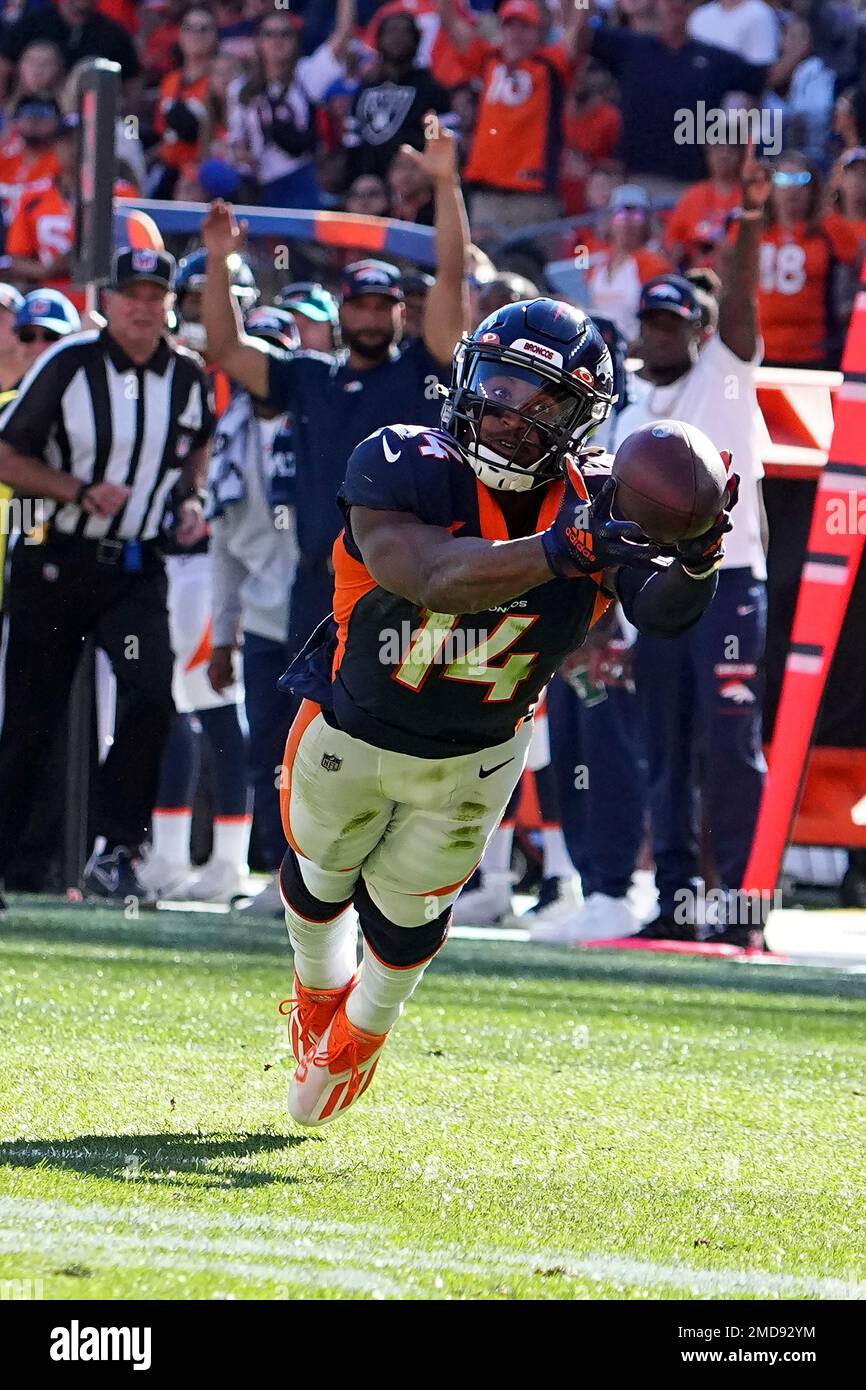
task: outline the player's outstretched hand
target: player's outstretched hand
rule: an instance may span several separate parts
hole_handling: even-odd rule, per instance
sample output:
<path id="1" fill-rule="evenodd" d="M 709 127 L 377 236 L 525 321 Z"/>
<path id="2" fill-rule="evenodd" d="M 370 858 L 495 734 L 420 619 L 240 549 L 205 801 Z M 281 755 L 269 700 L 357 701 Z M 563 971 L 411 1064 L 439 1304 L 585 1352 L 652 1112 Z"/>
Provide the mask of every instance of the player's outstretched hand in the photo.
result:
<path id="1" fill-rule="evenodd" d="M 719 568 L 725 555 L 724 535 L 732 529 L 730 514 L 737 502 L 740 477 L 731 471 L 725 491 L 722 506 L 710 529 L 694 539 L 680 541 L 676 548 L 676 556 L 686 573 L 697 579 L 707 578 Z M 721 451 L 725 464 L 730 467 L 731 455 L 726 451 Z"/>
<path id="2" fill-rule="evenodd" d="M 238 225 L 231 205 L 218 198 L 211 205 L 202 223 L 201 234 L 202 243 L 207 252 L 217 258 L 224 257 L 242 250 L 245 242 L 245 224 Z"/>
<path id="3" fill-rule="evenodd" d="M 571 481 L 567 480 L 565 494 L 557 516 L 548 530 L 542 534 L 542 541 L 548 562 L 553 573 L 561 577 L 573 578 L 621 565 L 642 569 L 655 569 L 657 557 L 662 553 L 663 547 L 648 541 L 637 523 L 612 519 L 610 509 L 615 488 L 615 480 L 609 479 L 596 497 L 591 502 L 579 496 Z"/>

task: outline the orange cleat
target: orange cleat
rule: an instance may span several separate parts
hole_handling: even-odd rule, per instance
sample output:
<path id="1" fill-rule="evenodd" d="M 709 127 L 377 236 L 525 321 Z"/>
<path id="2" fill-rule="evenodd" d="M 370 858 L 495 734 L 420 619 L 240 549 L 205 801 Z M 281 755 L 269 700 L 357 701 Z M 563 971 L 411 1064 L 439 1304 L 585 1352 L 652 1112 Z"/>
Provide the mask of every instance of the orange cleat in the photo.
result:
<path id="1" fill-rule="evenodd" d="M 279 1006 L 280 1015 L 288 1016 L 288 1031 L 290 1044 L 296 1063 L 300 1064 L 307 1053 L 317 1045 L 334 1017 L 335 1013 L 358 978 L 354 976 L 344 987 L 337 989 L 310 989 L 303 985 L 295 973 L 292 997 L 281 1002 Z"/>
<path id="2" fill-rule="evenodd" d="M 299 1064 L 289 1089 L 288 1107 L 290 1114 L 298 1123 L 308 1126 L 320 1126 L 330 1122 L 346 1111 L 370 1085 L 389 1033 L 377 1035 L 364 1032 L 353 1025 L 347 1018 L 345 998 L 339 1005 L 330 1025 L 316 1046 L 311 1047 Z"/>

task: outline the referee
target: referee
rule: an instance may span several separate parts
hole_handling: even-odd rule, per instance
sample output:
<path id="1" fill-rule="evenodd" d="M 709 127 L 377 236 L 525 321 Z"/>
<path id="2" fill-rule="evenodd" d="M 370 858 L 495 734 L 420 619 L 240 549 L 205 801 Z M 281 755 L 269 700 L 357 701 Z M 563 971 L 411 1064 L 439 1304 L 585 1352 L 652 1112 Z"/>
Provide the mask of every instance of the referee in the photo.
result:
<path id="1" fill-rule="evenodd" d="M 114 257 L 110 287 L 104 294 L 106 328 L 68 336 L 46 351 L 24 378 L 17 396 L 0 417 L 0 479 L 22 494 L 45 499 L 45 523 L 39 532 L 20 536 L 12 549 L 8 592 L 4 716 L 0 741 L 0 883 L 31 811 L 87 634 L 109 655 L 118 684 L 114 743 L 99 773 L 96 849 L 87 866 L 84 887 L 93 896 L 118 901 L 145 896 L 133 868 L 155 798 L 160 760 L 174 710 L 171 693 L 172 670 L 163 561 L 158 548 L 162 519 L 171 504 L 180 543 L 195 544 L 204 528 L 199 489 L 206 475 L 208 447 L 214 428 L 207 375 L 198 358 L 166 339 L 166 316 L 173 300 L 174 258 L 162 251 L 122 249 Z"/>

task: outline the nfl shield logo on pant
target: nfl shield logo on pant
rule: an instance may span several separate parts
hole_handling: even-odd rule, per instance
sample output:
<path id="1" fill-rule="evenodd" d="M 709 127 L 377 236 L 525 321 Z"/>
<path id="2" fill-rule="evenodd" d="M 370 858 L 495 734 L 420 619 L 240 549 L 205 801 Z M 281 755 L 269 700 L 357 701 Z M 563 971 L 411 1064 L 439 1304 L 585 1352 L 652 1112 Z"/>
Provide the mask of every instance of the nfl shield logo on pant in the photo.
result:
<path id="1" fill-rule="evenodd" d="M 335 772 L 339 771 L 342 765 L 342 758 L 327 752 L 323 754 L 321 761 L 321 766 L 326 770 Z"/>

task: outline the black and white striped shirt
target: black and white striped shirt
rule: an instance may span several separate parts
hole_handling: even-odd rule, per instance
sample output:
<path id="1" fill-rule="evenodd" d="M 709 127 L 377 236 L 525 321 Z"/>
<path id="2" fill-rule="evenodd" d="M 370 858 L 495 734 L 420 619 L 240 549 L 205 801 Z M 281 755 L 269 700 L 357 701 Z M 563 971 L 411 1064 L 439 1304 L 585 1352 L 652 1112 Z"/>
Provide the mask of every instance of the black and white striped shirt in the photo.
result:
<path id="1" fill-rule="evenodd" d="M 103 538 L 151 540 L 157 536 L 168 496 L 190 452 L 208 442 L 214 432 L 214 420 L 208 375 L 195 355 L 162 339 L 150 360 L 141 367 L 132 361 L 106 329 L 65 337 L 46 351 L 23 378 L 17 395 L 0 416 L 0 439 L 22 454 L 40 458 L 46 465 L 89 483 L 108 481 L 132 488 L 128 501 L 114 518 L 91 516 L 76 505 L 46 500 L 44 515 L 56 532 L 91 540 Z"/>

